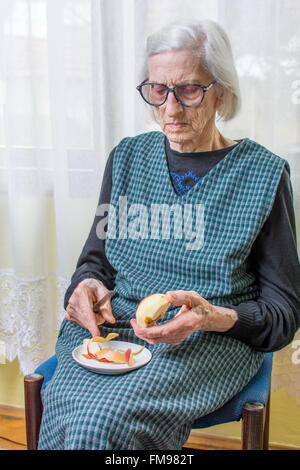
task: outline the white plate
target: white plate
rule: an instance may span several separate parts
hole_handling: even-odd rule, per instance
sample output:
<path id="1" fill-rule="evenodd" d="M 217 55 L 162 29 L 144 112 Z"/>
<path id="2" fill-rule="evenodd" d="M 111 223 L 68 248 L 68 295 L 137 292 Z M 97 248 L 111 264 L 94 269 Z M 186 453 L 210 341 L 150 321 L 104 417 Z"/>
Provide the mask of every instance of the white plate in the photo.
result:
<path id="1" fill-rule="evenodd" d="M 145 348 L 137 355 L 133 357 L 136 361 L 134 365 L 130 366 L 127 364 L 119 364 L 100 362 L 94 359 L 87 359 L 81 355 L 84 352 L 83 345 L 81 345 L 72 350 L 72 355 L 74 360 L 83 367 L 91 371 L 99 374 L 112 375 L 117 375 L 126 373 L 144 366 L 151 360 L 152 356 L 151 352 L 146 348 Z M 130 348 L 133 352 L 141 348 L 141 346 L 137 344 L 123 341 L 115 341 L 114 340 L 103 343 L 103 347 L 111 347 L 115 349 L 125 350 Z"/>

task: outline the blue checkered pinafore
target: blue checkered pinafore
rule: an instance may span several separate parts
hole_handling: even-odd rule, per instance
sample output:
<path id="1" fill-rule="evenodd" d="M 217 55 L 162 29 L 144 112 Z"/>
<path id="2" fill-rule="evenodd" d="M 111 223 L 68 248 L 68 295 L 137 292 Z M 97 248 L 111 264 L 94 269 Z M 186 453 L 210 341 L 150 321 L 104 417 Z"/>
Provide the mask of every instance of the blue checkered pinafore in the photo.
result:
<path id="1" fill-rule="evenodd" d="M 239 392 L 257 372 L 262 362 L 263 354 L 232 337 L 212 332 L 197 331 L 178 345 L 159 344 L 151 345 L 135 337 L 129 321 L 135 314 L 137 304 L 145 295 L 172 290 L 194 290 L 214 305 L 236 304 L 259 297 L 259 289 L 254 274 L 246 269 L 246 261 L 254 242 L 271 210 L 282 171 L 287 162 L 252 140 L 245 138 L 185 194 L 180 196 L 175 192 L 170 179 L 164 145 L 164 135 L 160 132 L 152 132 L 123 139 L 117 147 L 114 157 L 112 194 L 106 245 L 106 254 L 110 264 L 117 270 L 115 289 L 118 295 L 112 299 L 113 314 L 117 320 L 113 325 L 106 323 L 101 328 L 101 333 L 118 332 L 119 339 L 145 345 L 153 354 L 152 360 L 144 367 L 124 375 L 117 376 L 97 375 L 81 367 L 72 359 L 71 351 L 90 335 L 87 331 L 65 320 L 62 324 L 56 346 L 58 365 L 54 376 L 42 392 L 44 409 L 38 449 L 92 449 L 163 450 L 180 449 L 187 439 L 194 420 L 217 409 Z M 171 306 L 160 323 L 170 320 L 181 308 Z"/>

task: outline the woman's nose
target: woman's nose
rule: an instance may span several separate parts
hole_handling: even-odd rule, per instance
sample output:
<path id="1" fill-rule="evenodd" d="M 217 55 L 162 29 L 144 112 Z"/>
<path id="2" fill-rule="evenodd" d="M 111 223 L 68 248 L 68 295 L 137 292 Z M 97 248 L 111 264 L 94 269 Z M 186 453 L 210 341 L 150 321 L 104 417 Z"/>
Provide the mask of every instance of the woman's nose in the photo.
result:
<path id="1" fill-rule="evenodd" d="M 169 92 L 166 102 L 165 101 L 166 110 L 168 113 L 169 114 L 177 113 L 178 111 L 182 111 L 182 106 L 177 100 L 175 96 L 174 92 Z"/>

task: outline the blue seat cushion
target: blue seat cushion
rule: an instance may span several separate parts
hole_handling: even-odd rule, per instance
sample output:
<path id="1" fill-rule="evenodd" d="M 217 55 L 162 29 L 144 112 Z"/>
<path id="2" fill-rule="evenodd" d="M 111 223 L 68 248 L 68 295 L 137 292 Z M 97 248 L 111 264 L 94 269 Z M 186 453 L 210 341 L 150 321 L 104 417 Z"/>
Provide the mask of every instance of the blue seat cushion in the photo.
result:
<path id="1" fill-rule="evenodd" d="M 229 401 L 222 407 L 210 414 L 196 420 L 193 424 L 193 428 L 205 428 L 234 421 L 238 421 L 241 420 L 243 405 L 248 402 L 258 402 L 266 405 L 267 403 L 270 387 L 272 367 L 272 353 L 265 353 L 263 364 L 258 372 L 241 392 Z M 47 360 L 38 367 L 34 372 L 44 376 L 43 387 L 47 384 L 54 374 L 57 364 L 57 357 L 54 355 Z"/>
<path id="2" fill-rule="evenodd" d="M 193 428 L 205 428 L 234 421 L 239 421 L 241 418 L 244 404 L 248 402 L 258 402 L 266 405 L 268 400 L 271 379 L 272 365 L 272 353 L 265 353 L 264 360 L 261 367 L 257 373 L 243 390 L 224 405 L 224 406 L 213 412 L 196 420 L 193 424 Z"/>
<path id="3" fill-rule="evenodd" d="M 42 386 L 43 387 L 49 382 L 53 375 L 57 366 L 57 359 L 56 355 L 54 355 L 44 362 L 38 366 L 36 370 L 35 369 L 35 373 L 40 374 L 45 377 L 44 378 Z"/>

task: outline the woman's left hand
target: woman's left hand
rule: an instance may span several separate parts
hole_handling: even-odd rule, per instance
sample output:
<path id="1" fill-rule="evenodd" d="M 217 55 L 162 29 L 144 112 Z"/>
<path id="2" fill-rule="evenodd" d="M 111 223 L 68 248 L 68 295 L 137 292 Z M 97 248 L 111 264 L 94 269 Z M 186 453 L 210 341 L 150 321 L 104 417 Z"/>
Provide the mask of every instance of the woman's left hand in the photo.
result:
<path id="1" fill-rule="evenodd" d="M 179 312 L 170 320 L 161 325 L 157 325 L 146 328 L 140 328 L 137 326 L 136 319 L 131 319 L 131 324 L 134 330 L 136 336 L 151 344 L 163 343 L 177 345 L 194 332 L 200 330 L 205 331 L 224 332 L 232 328 L 237 320 L 237 311 L 228 308 L 216 306 L 211 304 L 195 291 L 188 291 L 178 290 L 176 291 L 168 291 L 166 294 L 171 304 L 175 306 L 182 306 Z"/>

